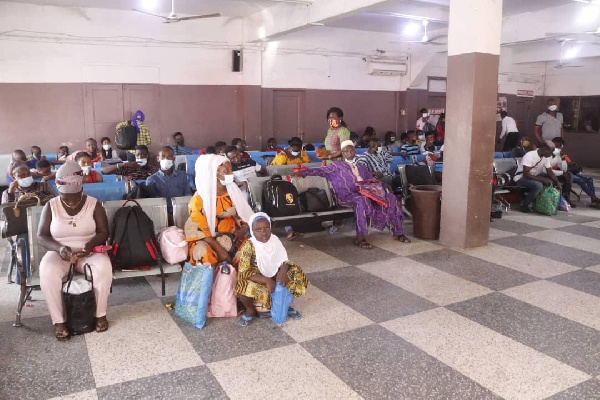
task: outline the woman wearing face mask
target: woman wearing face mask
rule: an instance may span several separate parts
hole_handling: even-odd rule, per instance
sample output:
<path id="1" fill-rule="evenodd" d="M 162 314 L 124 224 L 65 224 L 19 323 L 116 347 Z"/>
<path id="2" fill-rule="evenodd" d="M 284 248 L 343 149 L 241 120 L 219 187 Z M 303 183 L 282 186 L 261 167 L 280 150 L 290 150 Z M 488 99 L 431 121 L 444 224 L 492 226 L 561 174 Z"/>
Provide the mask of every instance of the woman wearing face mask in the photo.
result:
<path id="1" fill-rule="evenodd" d="M 341 144 L 342 142 L 350 139 L 350 132 L 347 128 L 343 118 L 344 115 L 342 110 L 337 107 L 332 107 L 327 112 L 327 118 L 329 126 L 326 137 L 324 141 L 325 147 L 328 152 L 328 154 L 319 158 L 323 160 L 333 160 L 340 159 L 341 155 Z"/>
<path id="2" fill-rule="evenodd" d="M 35 182 L 28 167 L 24 163 L 15 167 L 12 172 L 16 180 L 11 182 L 9 187 L 2 194 L 1 203 L 16 202 L 22 195 L 34 194 L 44 200 L 57 196 L 48 182 Z M 17 240 L 21 238 L 25 240 L 26 244 L 23 248 L 23 252 L 22 256 L 24 269 L 27 275 L 29 274 L 29 256 L 28 233 L 17 235 Z M 20 285 L 20 276 L 17 272 L 15 282 Z"/>
<path id="3" fill-rule="evenodd" d="M 103 178 L 102 174 L 96 171 L 92 170 L 92 163 L 91 159 L 88 154 L 84 152 L 81 152 L 76 155 L 75 160 L 78 163 L 82 170 L 83 178 L 83 183 L 85 184 L 92 183 L 96 183 L 103 182 Z"/>
<path id="4" fill-rule="evenodd" d="M 275 157 L 271 163 L 271 165 L 289 165 L 287 164 L 295 165 L 299 164 L 310 163 L 310 157 L 302 150 L 303 142 L 299 137 L 292 137 L 288 142 L 289 146 L 285 150 L 281 152 Z"/>
<path id="5" fill-rule="evenodd" d="M 102 148 L 101 150 L 102 160 L 108 160 L 113 159 L 113 153 L 111 142 L 110 138 L 104 136 L 101 140 L 101 144 Z M 114 155 L 116 159 L 117 158 L 115 153 Z"/>
<path id="6" fill-rule="evenodd" d="M 185 225 L 186 240 L 190 243 L 189 261 L 194 265 L 201 263 L 208 263 L 212 265 L 225 261 L 235 266 L 239 260 L 238 250 L 242 246 L 249 231 L 248 222 L 253 213 L 243 194 L 234 182 L 231 163 L 225 156 L 211 155 L 201 155 L 196 162 L 196 183 L 197 191 L 192 198 L 189 205 L 190 215 Z"/>

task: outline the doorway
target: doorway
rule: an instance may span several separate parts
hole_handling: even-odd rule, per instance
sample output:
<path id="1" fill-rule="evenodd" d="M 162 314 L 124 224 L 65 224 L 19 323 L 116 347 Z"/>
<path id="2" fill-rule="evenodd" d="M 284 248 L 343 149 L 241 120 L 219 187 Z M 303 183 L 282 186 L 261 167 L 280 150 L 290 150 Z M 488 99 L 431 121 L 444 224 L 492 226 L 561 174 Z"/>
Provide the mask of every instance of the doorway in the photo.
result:
<path id="1" fill-rule="evenodd" d="M 301 90 L 274 90 L 273 97 L 273 135 L 276 139 L 278 143 L 286 142 L 293 136 L 297 136 L 304 140 L 305 132 L 305 91 Z"/>

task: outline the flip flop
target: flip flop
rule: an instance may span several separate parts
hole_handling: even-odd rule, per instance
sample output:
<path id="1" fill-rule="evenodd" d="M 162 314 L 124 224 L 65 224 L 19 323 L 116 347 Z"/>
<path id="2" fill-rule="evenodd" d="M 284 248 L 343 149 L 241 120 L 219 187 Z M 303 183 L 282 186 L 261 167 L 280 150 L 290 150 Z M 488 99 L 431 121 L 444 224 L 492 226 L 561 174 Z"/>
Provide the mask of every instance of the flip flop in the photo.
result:
<path id="1" fill-rule="evenodd" d="M 244 314 L 241 315 L 241 319 L 238 323 L 239 326 L 242 327 L 248 327 L 252 322 L 254 318 L 255 317 L 249 317 Z"/>
<path id="2" fill-rule="evenodd" d="M 355 240 L 354 243 L 356 246 L 362 249 L 372 249 L 373 247 L 371 244 L 364 239 L 360 239 L 362 240 Z"/>
<path id="3" fill-rule="evenodd" d="M 58 341 L 66 341 L 70 339 L 70 333 L 66 326 L 60 330 L 57 330 L 55 327 L 55 336 Z"/>
<path id="4" fill-rule="evenodd" d="M 106 318 L 105 315 L 104 317 L 96 318 L 95 327 L 95 331 L 99 333 L 104 332 L 109 329 L 109 323 Z"/>
<path id="5" fill-rule="evenodd" d="M 294 232 L 292 232 L 286 236 L 286 237 L 288 241 L 292 241 L 298 238 L 302 238 L 304 235 L 301 233 L 293 231 Z"/>
<path id="6" fill-rule="evenodd" d="M 407 237 L 404 235 L 397 235 L 399 236 L 394 236 L 394 240 L 396 240 L 402 243 L 411 243 L 411 240 Z"/>

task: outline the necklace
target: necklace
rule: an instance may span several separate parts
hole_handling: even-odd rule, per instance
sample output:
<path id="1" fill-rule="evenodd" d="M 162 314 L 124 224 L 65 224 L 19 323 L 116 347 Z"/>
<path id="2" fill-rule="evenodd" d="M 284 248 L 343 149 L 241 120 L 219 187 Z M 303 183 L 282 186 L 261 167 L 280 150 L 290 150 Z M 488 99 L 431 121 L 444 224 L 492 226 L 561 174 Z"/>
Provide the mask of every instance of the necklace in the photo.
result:
<path id="1" fill-rule="evenodd" d="M 72 210 L 78 208 L 83 200 L 83 196 L 82 194 L 79 201 L 78 201 L 76 205 L 72 206 L 67 204 L 62 198 L 62 196 L 60 199 L 62 204 L 67 208 Z"/>

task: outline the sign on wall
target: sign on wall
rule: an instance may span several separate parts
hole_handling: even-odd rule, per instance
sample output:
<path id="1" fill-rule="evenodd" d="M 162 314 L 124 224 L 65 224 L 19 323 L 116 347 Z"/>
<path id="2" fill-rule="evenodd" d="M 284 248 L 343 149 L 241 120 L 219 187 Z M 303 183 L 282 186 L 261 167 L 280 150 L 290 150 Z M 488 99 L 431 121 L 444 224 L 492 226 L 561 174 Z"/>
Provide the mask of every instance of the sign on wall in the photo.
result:
<path id="1" fill-rule="evenodd" d="M 528 97 L 533 98 L 534 96 L 534 92 L 533 90 L 525 89 L 518 89 L 516 95 L 519 97 Z"/>

